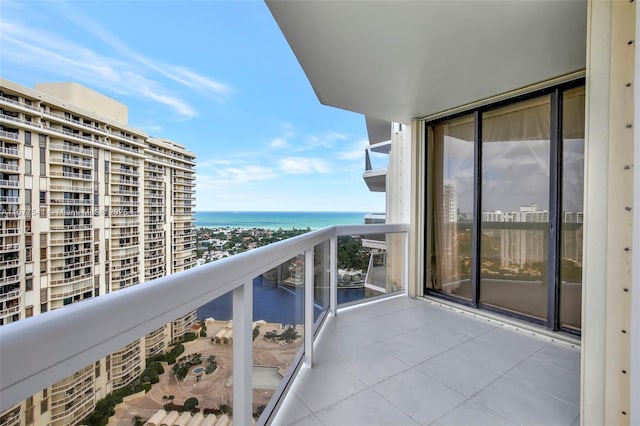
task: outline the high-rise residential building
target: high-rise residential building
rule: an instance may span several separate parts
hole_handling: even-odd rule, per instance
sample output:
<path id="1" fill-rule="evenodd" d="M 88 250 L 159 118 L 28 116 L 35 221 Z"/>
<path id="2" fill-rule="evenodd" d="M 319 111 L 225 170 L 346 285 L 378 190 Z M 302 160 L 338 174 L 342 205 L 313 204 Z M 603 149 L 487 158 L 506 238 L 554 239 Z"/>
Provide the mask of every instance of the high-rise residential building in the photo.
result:
<path id="1" fill-rule="evenodd" d="M 35 90 L 1 79 L 0 88 L 0 326 L 135 285 L 195 266 L 193 209 L 195 200 L 195 155 L 173 141 L 148 137 L 144 132 L 128 126 L 128 106 L 76 83 L 57 83 L 37 84 Z M 30 424 L 69 425 L 78 423 L 92 411 L 98 399 L 134 381 L 144 368 L 144 358 L 163 351 L 171 343 L 181 339 L 195 322 L 195 311 L 136 341 L 53 385 L 0 415 L 1 423 L 9 425 Z"/>

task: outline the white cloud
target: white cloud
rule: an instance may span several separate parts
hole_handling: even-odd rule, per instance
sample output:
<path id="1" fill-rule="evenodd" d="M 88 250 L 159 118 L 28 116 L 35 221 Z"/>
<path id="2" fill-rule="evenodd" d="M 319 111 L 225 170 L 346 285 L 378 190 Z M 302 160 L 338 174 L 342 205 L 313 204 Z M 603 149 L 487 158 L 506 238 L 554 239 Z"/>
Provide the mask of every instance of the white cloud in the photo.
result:
<path id="1" fill-rule="evenodd" d="M 197 166 L 200 169 L 207 168 L 211 166 L 225 166 L 233 164 L 232 160 L 222 159 L 211 158 L 207 159 L 199 160 L 198 159 Z"/>
<path id="2" fill-rule="evenodd" d="M 349 139 L 346 135 L 332 131 L 328 131 L 324 133 L 319 135 L 311 135 L 307 137 L 306 143 L 305 150 L 309 150 L 317 148 L 332 148 L 337 141 L 343 141 Z"/>
<path id="3" fill-rule="evenodd" d="M 287 140 L 283 137 L 273 139 L 269 144 L 269 147 L 273 149 L 279 149 L 284 148 L 288 146 L 288 144 Z"/>
<path id="4" fill-rule="evenodd" d="M 97 37 L 114 50 L 117 56 L 109 56 L 88 48 L 80 42 L 71 41 L 62 37 L 57 34 L 26 26 L 15 19 L 0 15 L 2 53 L 0 58 L 5 64 L 14 63 L 24 67 L 45 70 L 59 75 L 62 79 L 77 81 L 95 88 L 127 96 L 135 96 L 164 105 L 172 109 L 177 115 L 187 118 L 196 117 L 198 113 L 195 108 L 167 87 L 169 80 L 186 87 L 200 94 L 204 94 L 221 101 L 231 92 L 231 87 L 180 66 L 160 63 L 146 57 L 134 51 L 95 22 L 82 15 L 63 2 L 59 4 L 70 20 L 88 33 Z"/>
<path id="5" fill-rule="evenodd" d="M 348 151 L 342 151 L 337 153 L 336 156 L 338 159 L 345 160 L 356 160 L 363 161 L 365 154 L 364 150 L 368 144 L 368 139 L 361 139 L 352 150 Z"/>
<path id="6" fill-rule="evenodd" d="M 196 186 L 198 191 L 220 189 L 230 189 L 234 186 L 238 186 L 247 184 L 253 182 L 270 180 L 277 177 L 277 173 L 271 168 L 259 165 L 243 165 L 234 167 L 224 167 L 213 170 L 213 174 L 205 175 L 198 173 L 196 176 Z"/>
<path id="7" fill-rule="evenodd" d="M 311 174 L 315 173 L 326 174 L 330 173 L 330 165 L 326 160 L 318 158 L 290 157 L 279 160 L 279 169 L 286 174 Z"/>
<path id="8" fill-rule="evenodd" d="M 97 22 L 83 15 L 78 11 L 63 3 L 63 9 L 67 17 L 80 27 L 89 33 L 94 35 L 121 54 L 178 83 L 196 90 L 200 92 L 204 90 L 219 97 L 218 99 L 222 100 L 221 96 L 227 96 L 231 91 L 231 87 L 225 84 L 199 74 L 184 67 L 170 64 L 165 64 L 155 61 L 140 54 L 132 49 L 119 39 L 107 31 Z"/>

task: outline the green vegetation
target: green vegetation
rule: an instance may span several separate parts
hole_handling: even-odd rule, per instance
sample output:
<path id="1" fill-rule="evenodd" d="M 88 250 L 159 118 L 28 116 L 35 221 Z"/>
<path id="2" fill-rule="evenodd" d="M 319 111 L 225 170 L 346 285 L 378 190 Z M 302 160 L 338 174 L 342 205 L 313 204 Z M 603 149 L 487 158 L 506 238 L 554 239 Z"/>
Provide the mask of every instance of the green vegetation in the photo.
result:
<path id="1" fill-rule="evenodd" d="M 282 229 L 274 230 L 259 228 L 250 229 L 230 228 L 196 228 L 196 258 L 204 258 L 206 263 L 211 262 L 213 252 L 220 250 L 227 252 L 230 255 L 238 254 L 254 248 L 263 246 L 309 232 L 311 228 L 301 229 L 292 228 L 288 230 Z"/>
<path id="2" fill-rule="evenodd" d="M 208 357 L 207 361 L 207 365 L 205 369 L 205 374 L 210 374 L 214 372 L 217 368 L 217 361 L 215 355 L 212 355 Z"/>
<path id="3" fill-rule="evenodd" d="M 366 248 L 362 246 L 361 238 L 348 236 L 338 237 L 338 249 L 337 258 L 338 268 L 345 269 L 352 269 L 366 271 L 369 263 L 370 251 Z"/>
<path id="4" fill-rule="evenodd" d="M 180 356 L 185 350 L 184 346 L 180 343 L 176 344 L 169 352 L 156 355 L 153 356 L 148 359 L 147 362 L 152 361 L 165 361 L 170 365 L 175 363 L 178 356 Z"/>
<path id="5" fill-rule="evenodd" d="M 199 353 L 195 353 L 185 357 L 179 359 L 177 363 L 173 366 L 173 372 L 180 380 L 184 380 L 189 371 L 191 367 L 202 363 L 201 354 Z"/>
<path id="6" fill-rule="evenodd" d="M 256 325 L 253 329 L 252 334 L 252 340 L 255 340 L 258 336 L 260 332 L 260 330 L 259 326 Z"/>
<path id="7" fill-rule="evenodd" d="M 145 390 L 145 386 L 138 379 L 122 388 L 114 391 L 110 394 L 97 402 L 93 412 L 80 423 L 82 424 L 100 426 L 104 426 L 108 424 L 109 418 L 115 414 L 115 406 L 123 401 L 123 398 L 141 391 Z"/>
<path id="8" fill-rule="evenodd" d="M 194 397 L 191 397 L 186 400 L 185 401 L 183 405 L 183 410 L 186 411 L 192 411 L 196 408 L 199 403 L 198 399 Z"/>
<path id="9" fill-rule="evenodd" d="M 143 384 L 147 383 L 152 384 L 158 383 L 160 374 L 164 373 L 164 369 L 159 361 L 151 361 L 147 360 L 146 367 L 140 376 L 140 380 Z"/>
<path id="10" fill-rule="evenodd" d="M 286 343 L 290 343 L 300 337 L 300 336 L 296 329 L 292 327 L 287 327 L 282 334 L 278 334 L 274 329 L 274 331 L 266 332 L 264 335 L 264 339 L 273 341 L 277 340 L 282 341 L 283 339 Z"/>

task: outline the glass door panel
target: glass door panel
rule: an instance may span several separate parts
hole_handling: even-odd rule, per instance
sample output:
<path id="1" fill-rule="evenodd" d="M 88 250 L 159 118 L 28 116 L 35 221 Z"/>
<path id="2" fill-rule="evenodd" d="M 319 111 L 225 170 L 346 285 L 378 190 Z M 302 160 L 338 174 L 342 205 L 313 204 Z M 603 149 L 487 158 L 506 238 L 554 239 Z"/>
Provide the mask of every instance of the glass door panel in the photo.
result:
<path id="1" fill-rule="evenodd" d="M 549 211 L 550 96 L 543 96 L 483 113 L 482 130 L 482 209 L 480 259 L 480 303 L 493 306 L 519 314 L 545 320 L 547 311 L 547 274 Z"/>
<path id="2" fill-rule="evenodd" d="M 581 327 L 582 263 L 583 221 L 584 161 L 584 111 L 585 91 L 583 86 L 563 92 L 563 169 L 562 192 L 562 216 L 560 250 L 561 255 L 560 268 L 560 325 L 579 331 Z"/>
<path id="3" fill-rule="evenodd" d="M 468 115 L 433 127 L 434 182 L 435 188 L 433 211 L 434 246 L 432 265 L 432 288 L 441 292 L 470 300 L 472 299 L 471 282 L 474 173 L 474 115 Z"/>

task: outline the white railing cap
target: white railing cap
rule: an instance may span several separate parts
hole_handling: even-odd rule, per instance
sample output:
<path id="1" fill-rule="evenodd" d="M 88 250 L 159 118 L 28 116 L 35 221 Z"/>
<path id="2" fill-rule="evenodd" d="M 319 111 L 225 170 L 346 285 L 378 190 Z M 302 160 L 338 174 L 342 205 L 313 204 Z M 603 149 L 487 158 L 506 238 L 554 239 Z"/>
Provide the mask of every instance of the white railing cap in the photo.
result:
<path id="1" fill-rule="evenodd" d="M 251 284 L 254 278 L 312 247 L 338 236 L 406 232 L 410 228 L 404 224 L 373 224 L 364 225 L 329 227 L 268 245 L 211 263 L 104 295 L 0 327 L 0 412 L 49 385 L 71 375 L 78 370 L 115 351 L 168 323 L 244 284 Z"/>

